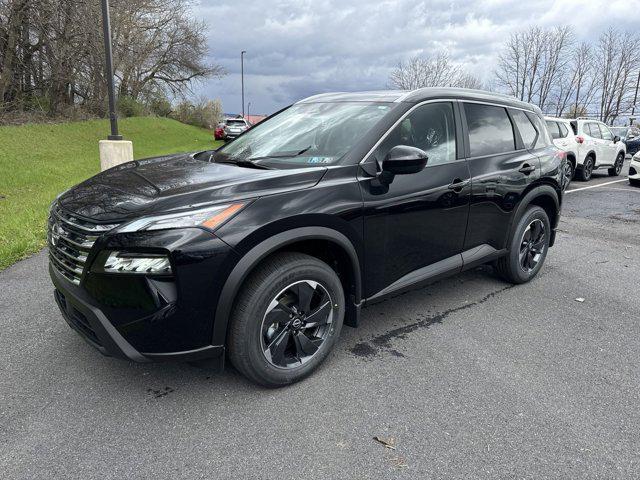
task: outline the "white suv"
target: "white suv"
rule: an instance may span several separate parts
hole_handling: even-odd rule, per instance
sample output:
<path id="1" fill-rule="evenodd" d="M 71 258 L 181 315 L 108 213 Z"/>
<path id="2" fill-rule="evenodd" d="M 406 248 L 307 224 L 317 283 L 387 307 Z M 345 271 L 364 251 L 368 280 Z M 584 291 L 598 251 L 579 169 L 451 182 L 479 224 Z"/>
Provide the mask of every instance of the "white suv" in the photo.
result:
<path id="1" fill-rule="evenodd" d="M 545 117 L 548 130 L 555 146 L 566 153 L 567 160 L 564 164 L 564 172 L 567 184 L 573 179 L 577 163 L 579 145 L 571 125 L 570 120 L 561 118 Z"/>
<path id="2" fill-rule="evenodd" d="M 583 181 L 588 181 L 595 169 L 607 168 L 609 175 L 616 176 L 620 174 L 626 154 L 626 147 L 619 137 L 614 135 L 606 124 L 595 120 L 579 118 L 574 120 L 546 117 L 547 126 L 555 145 L 562 150 L 566 152 L 568 161 L 567 170 L 572 169 L 564 173 L 570 178 L 574 176 Z"/>

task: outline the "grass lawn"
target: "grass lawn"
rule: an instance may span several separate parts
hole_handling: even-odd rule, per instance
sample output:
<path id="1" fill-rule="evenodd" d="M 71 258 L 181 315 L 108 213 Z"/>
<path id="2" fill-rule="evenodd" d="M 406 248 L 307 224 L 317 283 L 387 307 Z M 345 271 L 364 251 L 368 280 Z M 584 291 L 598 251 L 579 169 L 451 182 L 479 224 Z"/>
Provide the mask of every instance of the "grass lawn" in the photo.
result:
<path id="1" fill-rule="evenodd" d="M 50 204 L 57 194 L 99 172 L 98 141 L 106 137 L 109 131 L 108 119 L 60 124 L 41 124 L 0 127 L 0 271 L 16 261 L 42 249 L 46 243 L 46 221 Z M 133 141 L 134 155 L 136 159 L 178 152 L 212 148 L 221 142 L 214 142 L 211 132 L 166 118 L 141 117 L 123 119 L 119 122 L 121 134 Z"/>

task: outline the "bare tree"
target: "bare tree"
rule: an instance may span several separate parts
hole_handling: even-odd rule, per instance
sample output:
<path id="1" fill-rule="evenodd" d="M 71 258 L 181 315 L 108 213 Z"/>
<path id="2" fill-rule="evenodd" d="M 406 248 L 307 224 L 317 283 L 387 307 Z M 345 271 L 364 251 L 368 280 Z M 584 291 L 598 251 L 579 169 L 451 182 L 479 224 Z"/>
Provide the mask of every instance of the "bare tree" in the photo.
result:
<path id="1" fill-rule="evenodd" d="M 599 118 L 604 122 L 611 123 L 619 116 L 621 111 L 631 106 L 637 71 L 640 66 L 640 61 L 636 53 L 640 47 L 640 41 L 637 35 L 633 35 L 610 28 L 600 36 L 596 49 L 596 64 L 597 86 L 599 93 Z"/>
<path id="2" fill-rule="evenodd" d="M 441 53 L 433 57 L 421 57 L 417 56 L 410 59 L 406 62 L 400 62 L 397 67 L 393 70 L 389 78 L 389 84 L 391 87 L 405 90 L 412 90 L 425 87 L 442 87 L 446 86 L 472 88 L 479 88 L 481 82 L 473 76 L 467 73 L 459 66 L 453 64 L 445 53 Z"/>
<path id="3" fill-rule="evenodd" d="M 104 74 L 104 47 L 102 43 L 100 6 L 97 0 L 0 0 L 0 110 L 18 110 L 39 104 L 50 114 L 56 115 L 79 106 L 93 113 L 105 114 L 106 85 Z M 206 25 L 191 14 L 191 0 L 112 0 L 112 25 L 114 36 L 114 67 L 120 93 L 142 102 L 162 96 L 174 96 L 190 92 L 192 84 L 200 79 L 224 73 L 220 67 L 207 61 Z"/>
<path id="4" fill-rule="evenodd" d="M 534 26 L 526 30 L 512 34 L 499 58 L 498 66 L 495 72 L 497 83 L 510 94 L 524 101 L 537 103 L 542 109 L 549 108 L 550 103 L 557 104 L 557 88 L 561 87 L 563 76 L 570 61 L 569 53 L 574 42 L 574 36 L 570 27 L 564 26 L 549 30 Z"/>

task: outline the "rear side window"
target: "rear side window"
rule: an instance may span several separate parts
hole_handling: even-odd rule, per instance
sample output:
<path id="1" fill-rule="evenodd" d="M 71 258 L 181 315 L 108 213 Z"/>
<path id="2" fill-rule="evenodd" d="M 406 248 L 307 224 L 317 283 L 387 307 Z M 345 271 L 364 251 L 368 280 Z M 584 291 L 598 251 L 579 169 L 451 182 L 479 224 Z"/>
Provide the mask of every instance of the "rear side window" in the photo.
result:
<path id="1" fill-rule="evenodd" d="M 513 118 L 521 137 L 525 148 L 529 149 L 535 146 L 538 136 L 538 132 L 527 115 L 521 110 L 511 110 L 512 118 Z"/>
<path id="2" fill-rule="evenodd" d="M 568 136 L 569 135 L 569 131 L 565 124 L 561 123 L 558 123 L 560 130 L 561 137 L 564 138 Z"/>
<path id="3" fill-rule="evenodd" d="M 548 129 L 553 139 L 557 139 L 561 137 L 562 137 L 560 129 L 560 125 L 556 122 L 547 120 L 546 123 Z"/>
<path id="4" fill-rule="evenodd" d="M 472 157 L 503 153 L 510 152 L 515 150 L 515 139 L 512 125 L 505 108 L 480 104 L 465 103 L 464 105 L 469 133 L 469 138 L 470 154 Z"/>
<path id="5" fill-rule="evenodd" d="M 594 123 L 587 123 L 586 126 L 586 133 L 592 137 L 595 138 L 602 138 L 601 135 L 598 125 Z"/>

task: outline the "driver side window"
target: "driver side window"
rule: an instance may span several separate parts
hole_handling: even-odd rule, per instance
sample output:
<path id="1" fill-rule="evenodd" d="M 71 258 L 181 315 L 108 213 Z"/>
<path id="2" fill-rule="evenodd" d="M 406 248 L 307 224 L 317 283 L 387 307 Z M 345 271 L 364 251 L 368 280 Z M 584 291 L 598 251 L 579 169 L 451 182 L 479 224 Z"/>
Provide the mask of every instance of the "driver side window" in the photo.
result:
<path id="1" fill-rule="evenodd" d="M 428 154 L 428 166 L 438 165 L 456 160 L 456 143 L 453 107 L 451 103 L 443 102 L 423 105 L 415 109 L 394 128 L 376 150 L 374 155 L 378 162 L 382 162 L 390 149 L 398 145 L 403 145 L 420 148 Z"/>

